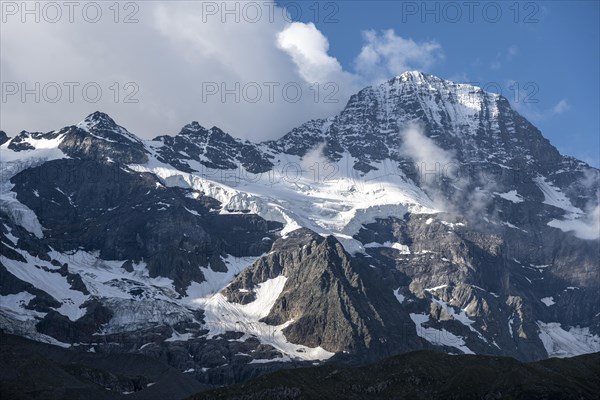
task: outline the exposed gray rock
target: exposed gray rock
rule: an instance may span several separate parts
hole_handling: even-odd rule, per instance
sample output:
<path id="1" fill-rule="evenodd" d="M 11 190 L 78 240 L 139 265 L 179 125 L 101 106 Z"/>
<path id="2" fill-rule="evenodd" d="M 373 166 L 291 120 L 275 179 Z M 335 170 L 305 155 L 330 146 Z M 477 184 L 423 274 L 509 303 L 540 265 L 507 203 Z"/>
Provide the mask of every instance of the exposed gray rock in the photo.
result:
<path id="1" fill-rule="evenodd" d="M 174 280 L 177 290 L 183 293 L 192 281 L 203 282 L 204 278 L 198 266 L 209 266 L 216 271 L 223 271 L 224 267 L 219 255 L 230 254 L 237 256 L 258 255 L 268 250 L 271 244 L 261 238 L 275 237 L 271 231 L 278 226 L 251 214 L 221 215 L 209 212 L 211 208 L 218 209 L 220 203 L 210 198 L 193 199 L 186 196 L 189 192 L 183 189 L 163 187 L 155 176 L 126 170 L 113 163 L 104 164 L 93 161 L 71 160 L 55 160 L 17 174 L 12 180 L 19 200 L 33 210 L 46 230 L 46 243 L 56 249 L 66 251 L 82 248 L 92 251 L 99 250 L 102 259 L 144 261 L 151 276 L 164 276 Z"/>
<path id="2" fill-rule="evenodd" d="M 289 234 L 287 238 L 276 241 L 270 254 L 261 258 L 254 265 L 244 270 L 223 292 L 232 301 L 247 303 L 254 299 L 244 291 L 251 291 L 258 284 L 281 275 L 287 278 L 284 288 L 269 314 L 263 321 L 271 325 L 279 325 L 294 319 L 295 321 L 283 331 L 289 341 L 312 347 L 320 346 L 329 351 L 357 353 L 368 360 L 423 345 L 414 331 L 405 329 L 410 320 L 407 314 L 399 305 L 392 293 L 392 288 L 385 290 L 386 284 L 373 274 L 365 261 L 352 258 L 337 240 L 331 236 L 324 238 L 306 229 L 300 229 Z"/>
<path id="3" fill-rule="evenodd" d="M 172 165 L 179 170 L 187 172 L 201 172 L 198 167 L 192 167 L 187 161 L 194 161 L 209 169 L 222 169 L 226 170 L 237 169 L 240 165 L 251 173 L 259 173 L 269 171 L 273 166 L 266 155 L 262 152 L 258 146 L 249 142 L 234 138 L 216 127 L 207 130 L 195 121 L 185 126 L 176 136 L 160 136 L 154 139 L 155 142 L 161 142 L 160 146 L 156 148 L 159 160 Z"/>

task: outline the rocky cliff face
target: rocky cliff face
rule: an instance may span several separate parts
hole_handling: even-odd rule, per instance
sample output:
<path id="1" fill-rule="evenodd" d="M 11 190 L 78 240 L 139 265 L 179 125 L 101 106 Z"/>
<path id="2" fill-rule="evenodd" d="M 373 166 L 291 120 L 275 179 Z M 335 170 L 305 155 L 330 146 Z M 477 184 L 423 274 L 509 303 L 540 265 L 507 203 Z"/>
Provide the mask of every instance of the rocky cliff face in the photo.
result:
<path id="1" fill-rule="evenodd" d="M 320 346 L 331 352 L 359 353 L 369 358 L 377 358 L 387 354 L 394 354 L 403 349 L 418 348 L 423 346 L 414 331 L 405 329 L 410 319 L 407 313 L 398 306 L 392 290 L 382 291 L 382 280 L 371 273 L 369 264 L 364 260 L 351 257 L 337 240 L 331 236 L 324 238 L 307 229 L 299 229 L 289 234 L 287 238 L 276 241 L 270 253 L 242 272 L 223 292 L 231 302 L 250 303 L 255 300 L 253 291 L 257 284 L 281 276 L 287 277 L 285 286 L 267 316 L 262 319 L 266 324 L 277 326 L 293 320 L 283 331 L 287 339 L 294 343 L 301 343 L 310 347 Z"/>
<path id="2" fill-rule="evenodd" d="M 365 88 L 351 97 L 345 108 L 339 115 L 327 120 L 312 121 L 294 130 L 274 143 L 277 148 L 295 152 L 302 156 L 309 148 L 302 149 L 302 143 L 309 143 L 319 136 L 334 148 L 347 150 L 362 163 L 368 164 L 388 158 L 403 162 L 407 158 L 401 148 L 404 141 L 403 128 L 414 122 L 422 124 L 425 135 L 432 138 L 443 149 L 456 152 L 456 159 L 461 162 L 484 162 L 488 164 L 528 165 L 532 164 L 547 170 L 555 167 L 562 158 L 558 152 L 541 134 L 535 127 L 511 108 L 507 100 L 501 96 L 486 92 L 474 86 L 447 81 L 434 76 L 412 71 L 403 74 L 378 86 Z"/>
<path id="3" fill-rule="evenodd" d="M 195 121 L 185 126 L 176 136 L 160 136 L 153 140 L 161 144 L 156 147 L 158 160 L 172 165 L 181 171 L 190 172 L 200 172 L 203 167 L 209 169 L 235 170 L 239 165 L 251 173 L 259 173 L 268 171 L 274 166 L 256 145 L 236 139 L 216 127 L 206 130 Z"/>
<path id="4" fill-rule="evenodd" d="M 103 164 L 93 161 L 68 159 L 50 161 L 41 166 L 25 170 L 12 179 L 18 200 L 33 211 L 45 229 L 44 236 L 48 245 L 59 251 L 72 251 L 81 248 L 90 251 L 99 251 L 99 258 L 110 260 L 127 260 L 129 264 L 144 262 L 150 277 L 166 277 L 173 280 L 176 290 L 183 294 L 192 281 L 201 282 L 205 280 L 199 267 L 209 267 L 214 271 L 226 271 L 225 266 L 220 256 L 227 253 L 236 256 L 257 256 L 268 250 L 272 236 L 270 223 L 255 215 L 240 215 L 222 216 L 210 211 L 220 207 L 216 200 L 203 196 L 193 199 L 189 190 L 164 187 L 154 175 L 132 173 L 113 163 Z M 229 229 L 226 233 L 217 227 L 225 223 Z"/>
<path id="5" fill-rule="evenodd" d="M 203 383 L 216 385 L 244 380 L 264 372 L 326 361 L 363 362 L 415 349 L 433 348 L 452 353 L 474 353 L 512 356 L 526 361 L 600 351 L 600 298 L 598 210 L 599 171 L 577 160 L 562 155 L 500 96 L 417 72 L 408 72 L 378 86 L 366 88 L 353 96 L 339 116 L 307 122 L 275 141 L 257 143 L 243 142 L 214 127 L 207 130 L 194 121 L 176 135 L 140 140 L 105 114 L 96 112 L 78 124 L 47 133 L 23 132 L 1 145 L 2 159 L 0 194 L 0 323 L 4 331 L 83 351 L 139 353 L 158 358 Z"/>

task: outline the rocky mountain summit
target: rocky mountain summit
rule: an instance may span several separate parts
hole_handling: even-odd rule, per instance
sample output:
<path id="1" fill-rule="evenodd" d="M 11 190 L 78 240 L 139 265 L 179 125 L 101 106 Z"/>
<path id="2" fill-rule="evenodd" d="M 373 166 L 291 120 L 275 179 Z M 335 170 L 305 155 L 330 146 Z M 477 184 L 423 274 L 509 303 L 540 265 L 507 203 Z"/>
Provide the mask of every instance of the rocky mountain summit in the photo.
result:
<path id="1" fill-rule="evenodd" d="M 208 129 L 193 121 L 173 136 L 164 135 L 151 140 L 140 139 L 102 112 L 95 112 L 76 125 L 45 133 L 24 131 L 0 144 L 0 326 L 4 332 L 86 353 L 142 355 L 157 359 L 207 387 L 243 381 L 274 370 L 325 363 L 363 363 L 418 349 L 436 349 L 452 354 L 479 354 L 514 357 L 524 362 L 600 351 L 599 193 L 600 171 L 580 161 L 560 154 L 531 123 L 512 109 L 504 97 L 413 70 L 353 95 L 339 115 L 302 124 L 277 140 L 260 143 L 239 140 L 216 127 Z"/>

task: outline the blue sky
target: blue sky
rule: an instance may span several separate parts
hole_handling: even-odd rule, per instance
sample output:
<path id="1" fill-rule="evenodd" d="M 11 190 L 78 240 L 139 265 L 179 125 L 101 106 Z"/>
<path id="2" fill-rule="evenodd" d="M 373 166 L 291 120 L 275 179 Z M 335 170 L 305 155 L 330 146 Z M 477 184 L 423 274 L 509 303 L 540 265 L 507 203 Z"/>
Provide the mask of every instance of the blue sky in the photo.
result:
<path id="1" fill-rule="evenodd" d="M 476 82 L 493 90 L 499 85 L 504 96 L 544 134 L 563 153 L 575 156 L 598 167 L 600 148 L 600 89 L 599 38 L 600 10 L 598 1 L 568 1 L 521 2 L 516 9 L 513 2 L 497 2 L 483 11 L 484 1 L 473 9 L 471 23 L 468 8 L 462 5 L 460 18 L 451 5 L 443 9 L 445 2 L 428 2 L 426 8 L 435 12 L 428 14 L 421 7 L 422 2 L 376 1 L 337 1 L 338 9 L 331 8 L 325 9 L 326 2 L 322 2 L 320 18 L 316 20 L 314 10 L 303 4 L 301 21 L 314 23 L 329 40 L 329 54 L 338 59 L 345 69 L 351 70 L 356 56 L 363 44 L 361 31 L 393 29 L 397 35 L 417 42 L 436 41 L 440 46 L 444 57 L 426 68 L 426 72 L 445 78 L 467 82 Z M 324 22 L 324 15 L 333 11 L 338 22 Z M 499 5 L 502 15 L 496 19 L 495 5 Z M 520 96 L 515 93 L 518 86 L 521 90 Z"/>
<path id="2" fill-rule="evenodd" d="M 3 92 L 0 114 L 0 128 L 12 136 L 21 131 L 48 131 L 74 124 L 96 110 L 104 111 L 136 135 L 146 138 L 178 133 L 182 126 L 194 120 L 207 127 L 216 126 L 240 138 L 256 141 L 275 139 L 308 120 L 336 115 L 351 95 L 366 86 L 415 68 L 454 81 L 475 83 L 485 89 L 500 92 L 561 151 L 600 167 L 599 80 L 599 2 L 472 2 L 472 14 L 466 1 L 448 2 L 395 1 L 298 1 L 287 7 L 288 2 L 269 3 L 268 1 L 157 1 L 120 2 L 121 8 L 115 23 L 114 2 L 91 2 L 102 9 L 100 20 L 92 22 L 82 14 L 83 6 L 76 11 L 72 22 L 63 2 L 51 3 L 63 8 L 60 20 L 51 22 L 52 14 L 37 20 L 21 13 L 22 2 L 2 2 L 0 32 L 0 81 L 11 86 L 12 93 Z M 261 87 L 264 95 L 257 101 L 221 92 L 207 96 L 208 88 L 230 88 Z M 313 83 L 335 82 L 339 90 L 335 97 L 338 102 L 325 102 L 324 90 L 315 98 L 312 88 Z M 280 89 L 290 82 L 304 90 L 299 102 L 288 101 Z M 91 84 L 104 94 L 92 101 L 81 93 Z M 252 20 L 248 4 L 261 5 L 262 18 Z M 269 81 L 279 85 L 274 102 L 266 96 Z M 41 88 L 50 87 L 49 96 L 26 94 L 37 85 Z M 297 10 L 303 14 L 292 21 L 284 13 Z M 77 83 L 74 98 L 68 95 L 67 84 Z M 51 98 L 55 87 L 62 88 L 62 96 Z M 229 15 L 225 8 L 237 7 L 236 15 Z M 134 11 L 134 23 L 123 22 Z"/>

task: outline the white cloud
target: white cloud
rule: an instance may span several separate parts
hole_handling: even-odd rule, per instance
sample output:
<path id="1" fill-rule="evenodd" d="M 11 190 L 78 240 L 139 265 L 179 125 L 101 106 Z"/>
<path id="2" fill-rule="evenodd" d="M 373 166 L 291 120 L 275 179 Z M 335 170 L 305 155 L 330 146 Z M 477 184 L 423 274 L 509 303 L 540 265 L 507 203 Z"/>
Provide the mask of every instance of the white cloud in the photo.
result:
<path id="1" fill-rule="evenodd" d="M 597 240 L 600 236 L 600 205 L 597 205 L 593 208 L 587 210 L 586 218 L 582 226 L 577 228 L 575 231 L 576 236 L 584 239 L 593 240 Z"/>
<path id="2" fill-rule="evenodd" d="M 138 2 L 137 24 L 114 23 L 110 3 L 102 3 L 103 17 L 99 23 L 86 23 L 77 12 L 74 24 L 63 17 L 58 23 L 35 22 L 22 23 L 18 14 L 2 25 L 1 81 L 6 82 L 26 83 L 29 89 L 38 81 L 41 85 L 56 81 L 63 88 L 62 99 L 53 104 L 43 98 L 37 103 L 30 94 L 23 103 L 18 95 L 12 96 L 2 103 L 0 128 L 12 136 L 22 130 L 47 131 L 75 123 L 93 111 L 103 110 L 135 134 L 148 138 L 165 134 L 175 134 L 185 124 L 195 119 L 207 127 L 215 125 L 235 136 L 256 141 L 280 137 L 294 127 L 308 120 L 333 115 L 341 110 L 350 96 L 378 76 L 388 79 L 410 68 L 426 68 L 441 57 L 441 47 L 433 41 L 420 44 L 387 31 L 381 36 L 374 33 L 365 34 L 365 43 L 355 72 L 345 71 L 336 58 L 329 54 L 329 40 L 311 23 L 291 23 L 274 3 L 256 2 L 262 6 L 262 18 L 254 22 L 244 19 L 236 23 L 230 15 L 224 24 L 220 15 L 206 15 L 203 2 Z M 90 82 L 98 83 L 103 94 L 98 102 L 86 101 L 82 95 L 82 86 Z M 65 82 L 79 82 L 73 101 L 69 101 Z M 370 48 L 377 54 L 377 61 L 370 66 L 365 58 Z M 123 103 L 124 98 L 136 89 L 136 103 Z M 303 91 L 300 100 L 294 102 L 298 86 Z M 217 87 L 218 93 L 211 95 L 206 90 Z M 233 90 L 238 94 L 229 93 L 222 96 L 223 89 Z M 129 13 L 121 9 L 121 19 Z M 133 82 L 135 86 L 123 87 L 128 82 Z M 335 86 L 323 87 L 331 81 Z"/>
<path id="3" fill-rule="evenodd" d="M 558 114 L 562 113 L 570 109 L 570 106 L 566 100 L 567 99 L 562 99 L 552 108 L 553 113 Z"/>
<path id="4" fill-rule="evenodd" d="M 507 96 L 514 110 L 515 110 L 532 122 L 539 122 L 570 110 L 571 106 L 566 99 L 562 99 L 553 106 L 543 108 L 539 106 L 539 100 L 538 95 L 539 89 L 535 82 L 529 82 L 523 85 L 514 80 L 509 80 L 505 82 Z"/>
<path id="5" fill-rule="evenodd" d="M 322 166 L 328 165 L 331 162 L 324 156 L 324 150 L 326 146 L 326 142 L 321 142 L 311 149 L 303 156 L 301 161 L 301 165 L 304 170 L 310 170 L 315 168 L 315 164 L 318 168 L 319 165 Z"/>
<path id="6" fill-rule="evenodd" d="M 2 81 L 46 84 L 50 82 L 80 82 L 80 87 L 87 82 L 97 82 L 103 91 L 101 99 L 94 103 L 86 101 L 79 92 L 72 103 L 65 98 L 53 104 L 43 99 L 39 103 L 30 95 L 24 104 L 18 96 L 12 96 L 2 106 L 2 128 L 12 136 L 23 129 L 46 131 L 75 123 L 94 110 L 105 111 L 134 133 L 146 137 L 176 133 L 186 123 L 195 120 L 208 127 L 216 125 L 238 137 L 261 140 L 279 137 L 295 126 L 313 118 L 328 116 L 340 110 L 353 90 L 336 59 L 327 54 L 327 41 L 312 24 L 291 24 L 274 4 L 254 3 L 262 5 L 262 18 L 253 22 L 242 17 L 238 23 L 230 16 L 224 24 L 220 14 L 207 16 L 202 2 L 141 2 L 136 17 L 140 23 L 128 24 L 114 23 L 111 8 L 103 7 L 104 18 L 96 24 L 87 23 L 79 17 L 74 24 L 62 19 L 57 23 L 21 23 L 18 16 L 7 21 L 2 28 Z M 323 84 L 320 80 L 335 81 L 339 89 L 334 98 L 338 103 L 325 103 L 322 92 L 318 98 L 307 82 Z M 122 85 L 132 81 L 140 89 L 134 97 L 139 103 L 123 103 L 124 96 L 129 93 Z M 287 33 L 285 43 L 293 47 L 285 50 L 277 45 L 279 32 Z M 114 82 L 120 82 L 119 102 L 114 101 Z M 218 89 L 217 94 L 207 95 L 207 89 Z M 236 92 L 222 96 L 225 89 Z M 290 53 L 306 57 L 290 57 Z"/>
<path id="7" fill-rule="evenodd" d="M 329 43 L 327 39 L 316 27 L 312 22 L 307 24 L 298 22 L 294 22 L 277 34 L 277 43 L 279 47 L 289 54 L 296 65 L 300 74 L 306 82 L 323 82 L 332 77 L 342 72 L 342 68 L 337 59 L 328 55 Z"/>
<path id="8" fill-rule="evenodd" d="M 419 176 L 420 185 L 425 188 L 428 194 L 433 201 L 436 208 L 444 211 L 451 212 L 455 209 L 454 205 L 446 199 L 444 194 L 441 189 L 441 181 L 445 178 L 454 178 L 454 173 L 458 165 L 455 160 L 454 154 L 441 148 L 430 138 L 425 135 L 423 128 L 420 124 L 409 124 L 401 129 L 402 144 L 400 150 L 401 154 L 408 159 L 412 160 Z M 461 185 L 461 182 L 455 180 L 455 183 Z"/>
<path id="9" fill-rule="evenodd" d="M 565 232 L 571 232 L 578 238 L 586 240 L 596 240 L 600 238 L 600 204 L 594 207 L 596 208 L 588 209 L 585 215 L 582 219 L 570 220 L 553 220 L 548 223 L 548 225 L 562 230 Z"/>
<path id="10" fill-rule="evenodd" d="M 574 235 L 582 239 L 589 240 L 596 240 L 600 238 L 600 174 L 597 169 L 583 169 L 583 176 L 579 182 L 582 185 L 585 192 L 590 191 L 595 192 L 595 198 L 587 203 L 584 209 L 584 215 L 579 219 L 571 220 L 567 219 L 563 221 L 557 220 L 553 220 L 549 225 L 554 226 L 565 231 L 572 231 Z"/>
<path id="11" fill-rule="evenodd" d="M 365 43 L 355 61 L 355 65 L 357 72 L 366 78 L 376 81 L 389 78 L 398 75 L 407 70 L 420 69 L 427 69 L 443 58 L 441 46 L 435 41 L 418 43 L 411 39 L 406 39 L 396 35 L 393 29 L 383 31 L 379 34 L 373 30 L 363 31 L 363 38 Z"/>
<path id="12" fill-rule="evenodd" d="M 482 175 L 471 175 L 463 169 L 457 160 L 453 151 L 446 150 L 438 146 L 433 139 L 427 137 L 421 125 L 417 124 L 410 124 L 400 130 L 402 137 L 401 154 L 414 162 L 419 178 L 420 183 L 432 200 L 436 209 L 451 213 L 466 215 L 473 218 L 481 218 L 482 214 L 489 215 L 489 207 L 492 203 L 494 197 L 489 194 L 496 190 L 496 184 L 487 177 Z M 448 183 L 456 189 L 453 193 L 443 189 L 442 181 Z M 492 215 L 496 214 L 494 209 Z"/>
<path id="13" fill-rule="evenodd" d="M 421 167 L 421 164 L 425 164 L 425 170 L 440 170 L 449 165 L 455 162 L 453 154 L 441 148 L 431 139 L 424 134 L 421 126 L 412 124 L 402 131 L 402 140 L 401 153 L 415 162 Z M 441 167 L 435 168 L 436 163 Z"/>

